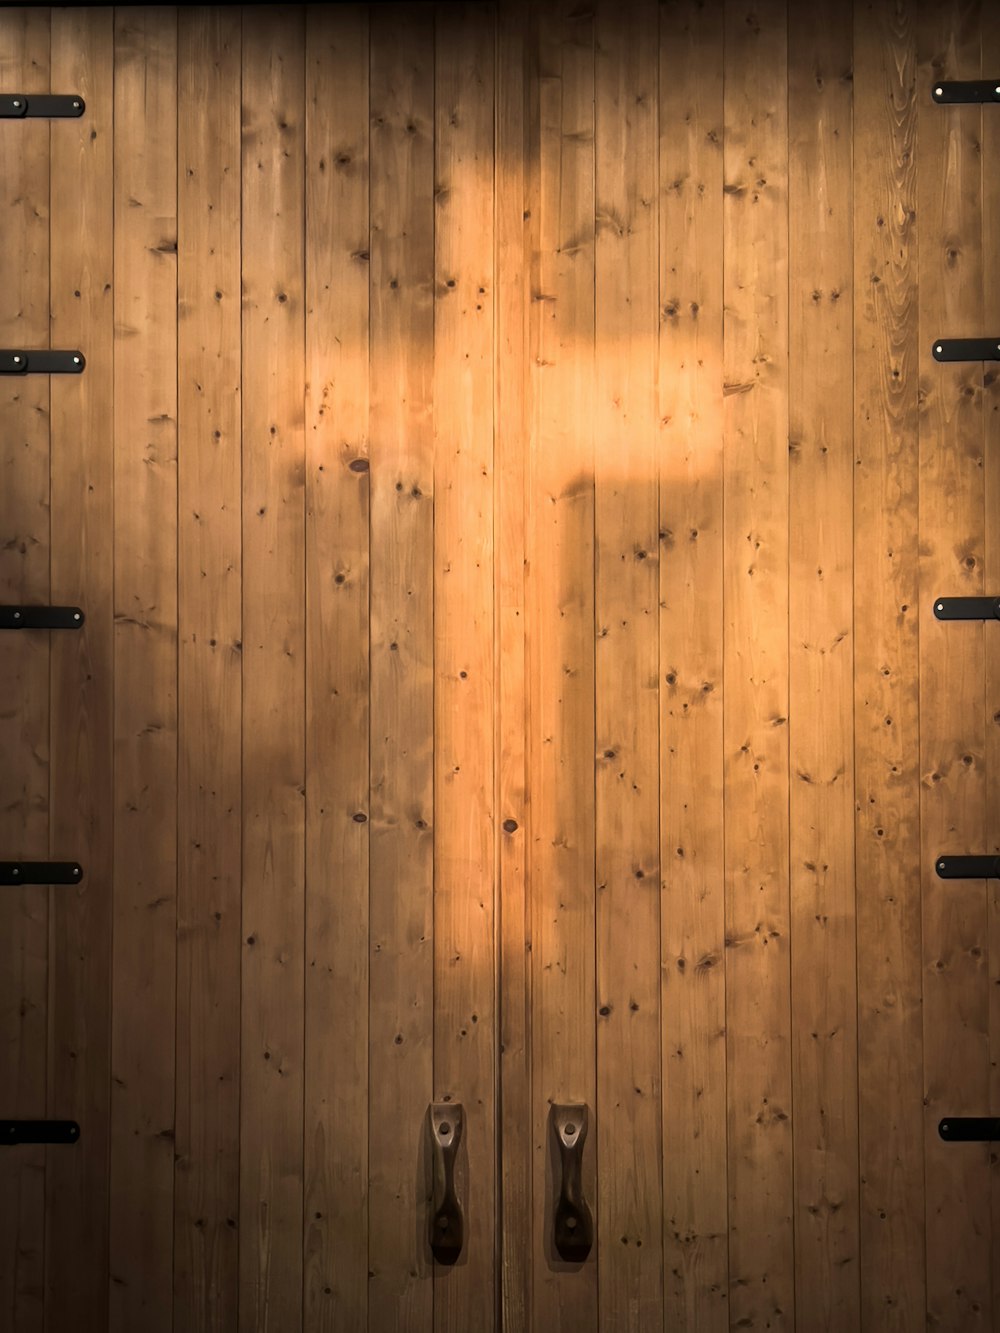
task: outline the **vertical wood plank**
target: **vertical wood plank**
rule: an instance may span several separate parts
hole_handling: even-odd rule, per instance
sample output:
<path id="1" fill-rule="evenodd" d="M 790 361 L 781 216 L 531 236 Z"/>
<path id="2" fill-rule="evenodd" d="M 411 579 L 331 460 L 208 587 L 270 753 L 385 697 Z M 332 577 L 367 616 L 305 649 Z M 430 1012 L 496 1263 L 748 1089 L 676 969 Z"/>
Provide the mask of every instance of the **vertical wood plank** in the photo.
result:
<path id="1" fill-rule="evenodd" d="M 53 893 L 50 923 L 48 1116 L 78 1119 L 82 1138 L 71 1152 L 56 1147 L 49 1152 L 46 1176 L 46 1328 L 109 1327 L 109 1183 L 112 891 L 114 856 L 113 736 L 114 732 L 114 316 L 113 185 L 114 29 L 111 9 L 65 9 L 53 11 L 51 47 L 53 87 L 81 93 L 87 106 L 85 116 L 51 126 L 51 207 L 58 224 L 51 231 L 51 337 L 53 345 L 83 350 L 88 362 L 83 375 L 52 380 L 52 589 L 59 601 L 83 607 L 87 619 L 79 634 L 56 636 L 52 644 L 51 730 L 61 741 L 51 773 L 51 848 L 55 854 L 81 857 L 86 875 L 75 891 Z"/>
<path id="2" fill-rule="evenodd" d="M 369 17 L 363 6 L 313 7 L 306 12 L 306 193 L 307 709 L 305 1169 L 304 1316 L 307 1330 L 367 1330 L 368 1031 L 369 551 L 368 368 L 369 332 Z"/>
<path id="3" fill-rule="evenodd" d="M 857 998 L 855 909 L 853 705 L 853 302 L 851 169 L 852 157 L 852 16 L 849 8 L 822 0 L 808 11 L 789 8 L 789 745 L 792 968 L 796 1324 L 808 1328 L 860 1328 L 857 1108 Z"/>
<path id="4" fill-rule="evenodd" d="M 49 381 L 45 375 L 5 379 L 0 406 L 0 602 L 45 604 L 50 601 L 50 496 Z M 47 859 L 49 832 L 49 634 L 6 634 L 0 648 L 0 841 L 5 858 Z M 5 298 L 0 313 L 0 341 L 8 348 L 49 346 L 49 134 L 46 122 L 13 120 L 0 125 L 0 201 L 6 226 L 0 273 Z M 48 896 L 44 886 L 0 889 L 0 1115 L 32 1118 L 44 1114 L 46 1087 Z M 21 1145 L 2 1155 L 0 1168 L 0 1321 L 13 1331 L 41 1329 L 43 1313 L 45 1149 Z M 7 93 L 49 92 L 50 25 L 48 11 L 9 9 L 0 16 L 0 91 Z"/>
<path id="5" fill-rule="evenodd" d="M 174 1307 L 174 1325 L 191 1331 L 235 1328 L 238 1305 L 240 933 L 241 839 L 241 677 L 240 248 L 240 100 L 241 24 L 238 10 L 204 7 L 178 11 L 178 587 L 179 661 L 177 1106 Z"/>
<path id="6" fill-rule="evenodd" d="M 917 588 L 918 494 L 917 415 L 916 87 L 914 18 L 908 5 L 890 0 L 859 0 L 854 14 L 854 120 L 855 708 L 856 857 L 861 1292 L 861 1319 L 864 1329 L 907 1330 L 924 1320 L 923 1173 L 919 783 Z"/>
<path id="7" fill-rule="evenodd" d="M 494 869 L 493 345 L 494 25 L 479 5 L 439 5 L 436 17 L 434 159 L 434 933 L 434 1101 L 460 1101 L 465 1114 L 458 1183 L 467 1222 L 464 1261 L 434 1270 L 434 1328 L 441 1333 L 495 1325 L 495 1063 L 496 1049 Z"/>
<path id="8" fill-rule="evenodd" d="M 529 721 L 528 707 L 526 567 L 530 562 L 526 521 L 526 483 L 529 449 L 527 332 L 529 303 L 527 185 L 529 155 L 526 64 L 532 36 L 526 8 L 519 0 L 504 1 L 497 11 L 495 97 L 494 345 L 495 425 L 494 537 L 496 584 L 496 819 L 501 822 L 498 832 L 500 1006 L 498 1020 L 500 1063 L 498 1150 L 499 1161 L 501 1326 L 504 1333 L 523 1333 L 528 1327 L 534 1246 L 523 1241 L 532 1234 L 531 1151 L 531 1018 L 528 853 L 531 843 L 527 760 Z"/>
<path id="9" fill-rule="evenodd" d="M 723 724 L 723 65 L 717 57 L 717 15 L 694 0 L 674 0 L 660 8 L 659 152 L 660 304 L 660 632 L 661 916 L 665 1325 L 721 1333 L 729 1327 L 726 1067 Z"/>
<path id="10" fill-rule="evenodd" d="M 658 497 L 656 464 L 657 240 L 657 9 L 638 0 L 622 5 L 602 0 L 595 14 L 595 441 L 595 462 L 596 912 L 598 1212 L 603 1226 L 598 1268 L 600 1326 L 640 1331 L 663 1328 L 662 1201 L 660 1082 L 660 890 L 658 722 Z"/>
<path id="11" fill-rule="evenodd" d="M 304 286 L 304 16 L 299 6 L 243 11 L 242 285 L 243 289 L 243 745 L 244 766 L 240 1222 L 240 1329 L 277 1331 L 302 1324 L 305 767 L 305 570 Z"/>
<path id="12" fill-rule="evenodd" d="M 983 331 L 987 335 L 1000 328 L 1000 181 L 993 164 L 1000 161 L 1000 126 L 988 107 L 983 110 L 982 217 L 984 296 Z M 986 365 L 984 377 L 984 430 L 985 544 L 984 585 L 988 595 L 1000 595 L 1000 377 L 995 366 Z M 1000 624 L 985 628 L 985 745 L 986 813 L 984 850 L 1000 855 Z M 992 1110 L 1000 1105 L 1000 880 L 989 881 L 988 915 L 990 1082 L 988 1104 Z M 990 1155 L 992 1187 L 991 1229 L 992 1327 L 1000 1328 L 1000 1153 L 995 1146 Z M 1000 33 L 995 22 L 987 21 L 982 30 L 982 71 L 1000 70 Z"/>
<path id="13" fill-rule="evenodd" d="M 923 220 L 919 253 L 919 367 L 920 371 L 919 468 L 920 557 L 919 568 L 921 840 L 926 1221 L 928 1326 L 975 1329 L 991 1324 L 989 1146 L 943 1144 L 936 1130 L 942 1115 L 987 1114 L 989 1093 L 988 893 L 985 881 L 940 881 L 934 870 L 937 856 L 967 852 L 985 846 L 984 626 L 978 622 L 941 623 L 933 615 L 934 598 L 944 595 L 981 595 L 984 591 L 983 364 L 939 364 L 932 358 L 933 341 L 960 329 L 985 334 L 982 239 L 982 109 L 974 106 L 942 107 L 931 101 L 934 80 L 980 78 L 982 8 L 957 0 L 921 11 L 918 35 L 918 216 Z"/>
<path id="14" fill-rule="evenodd" d="M 725 549 L 725 678 L 727 969 L 731 1319 L 785 1328 L 794 1324 L 792 1228 L 788 834 L 788 560 L 787 57 L 785 7 L 776 0 L 753 7 L 728 0 L 725 19 Z"/>
<path id="15" fill-rule="evenodd" d="M 176 388 L 176 12 L 167 8 L 116 10 L 114 91 L 115 433 L 115 791 L 110 1265 L 112 1330 L 172 1328 L 176 940 L 177 579 Z"/>
<path id="16" fill-rule="evenodd" d="M 432 1096 L 433 990 L 432 892 L 434 823 L 433 536 L 434 441 L 432 416 L 434 231 L 433 174 L 434 88 L 433 22 L 429 14 L 387 5 L 372 12 L 371 69 L 371 727 L 370 942 L 369 1324 L 372 1329 L 427 1333 L 433 1323 L 431 1261 L 427 1237 L 429 1183 L 427 1109 Z"/>
<path id="17" fill-rule="evenodd" d="M 533 804 L 531 861 L 533 1178 L 535 1263 L 532 1318 L 536 1327 L 572 1327 L 583 1333 L 598 1328 L 596 1252 L 582 1270 L 559 1259 L 552 1242 L 552 1216 L 558 1184 L 550 1104 L 585 1103 L 592 1113 L 584 1159 L 584 1192 L 592 1207 L 596 1204 L 595 944 L 594 715 L 594 474 L 592 408 L 594 353 L 594 29 L 592 13 L 560 2 L 538 14 L 537 54 L 532 69 L 532 134 L 537 140 L 528 207 L 533 216 L 532 287 L 529 366 L 532 419 L 529 514 L 531 554 L 530 777 Z"/>

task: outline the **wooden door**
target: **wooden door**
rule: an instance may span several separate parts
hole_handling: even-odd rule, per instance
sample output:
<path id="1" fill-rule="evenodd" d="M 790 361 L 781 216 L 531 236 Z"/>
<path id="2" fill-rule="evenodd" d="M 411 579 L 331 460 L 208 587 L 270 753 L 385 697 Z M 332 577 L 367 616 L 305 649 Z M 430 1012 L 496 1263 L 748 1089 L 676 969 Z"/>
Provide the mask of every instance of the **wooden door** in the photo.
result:
<path id="1" fill-rule="evenodd" d="M 1000 44 L 979 1 L 721 2 L 489 4 L 5 9 L 0 14 L 0 93 L 76 92 L 87 104 L 79 119 L 0 119 L 0 346 L 80 348 L 83 375 L 0 378 L 0 604 L 79 604 L 80 631 L 0 633 L 0 860 L 79 859 L 81 884 L 0 888 L 0 1118 L 76 1118 L 81 1142 L 0 1151 L 0 1330 L 355 1330 L 378 1333 L 775 1329 L 1000 1330 L 996 1152 L 939 1138 L 943 1116 L 1000 1114 L 998 882 L 940 880 L 939 855 L 1000 851 L 1000 633 L 994 623 L 937 621 L 938 596 L 1000 593 L 1000 382 L 988 363 L 938 363 L 934 339 L 998 333 L 997 107 L 936 105 L 935 82 L 1000 74 Z M 457 1180 L 466 1236 L 456 1265 L 433 1262 L 431 1103 L 463 1106 Z M 562 1168 L 552 1124 L 554 1105 L 586 1108 L 581 1185 L 595 1238 L 585 1260 L 561 1256 L 554 1235 Z"/>

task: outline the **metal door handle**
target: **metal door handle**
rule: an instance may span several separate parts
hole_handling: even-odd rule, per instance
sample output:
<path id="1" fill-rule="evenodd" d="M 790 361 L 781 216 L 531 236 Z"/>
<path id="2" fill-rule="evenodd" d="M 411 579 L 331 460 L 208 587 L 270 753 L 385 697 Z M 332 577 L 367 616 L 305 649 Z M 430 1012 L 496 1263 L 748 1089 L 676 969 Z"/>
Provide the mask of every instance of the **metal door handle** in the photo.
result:
<path id="1" fill-rule="evenodd" d="M 561 1168 L 561 1185 L 554 1212 L 554 1243 L 556 1251 L 562 1259 L 572 1262 L 584 1262 L 593 1246 L 593 1217 L 582 1190 L 582 1155 L 588 1127 L 588 1108 L 584 1105 L 567 1105 L 553 1104 L 551 1118 L 558 1145 Z"/>
<path id="2" fill-rule="evenodd" d="M 464 1241 L 464 1218 L 455 1189 L 455 1162 L 463 1128 L 464 1116 L 461 1103 L 431 1103 L 430 1117 L 433 1157 L 433 1193 L 430 1229 L 430 1246 L 435 1259 L 441 1264 L 452 1265 L 458 1260 Z"/>

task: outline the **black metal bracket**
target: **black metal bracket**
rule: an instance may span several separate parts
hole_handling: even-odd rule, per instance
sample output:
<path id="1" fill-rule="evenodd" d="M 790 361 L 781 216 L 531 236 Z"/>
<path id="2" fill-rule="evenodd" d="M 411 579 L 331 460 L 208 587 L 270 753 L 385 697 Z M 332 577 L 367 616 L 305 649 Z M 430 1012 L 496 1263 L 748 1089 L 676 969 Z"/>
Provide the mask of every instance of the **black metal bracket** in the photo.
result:
<path id="1" fill-rule="evenodd" d="M 80 1128 L 77 1122 L 70 1120 L 0 1120 L 0 1145 L 15 1146 L 19 1144 L 76 1144 L 80 1136 Z"/>
<path id="2" fill-rule="evenodd" d="M 1000 78 L 991 80 L 938 82 L 932 86 L 932 99 L 939 104 L 979 104 L 993 102 L 1000 102 Z"/>
<path id="3" fill-rule="evenodd" d="M 80 883 L 83 877 L 83 870 L 78 862 L 46 862 L 0 861 L 0 885 L 59 885 Z"/>
<path id="4" fill-rule="evenodd" d="M 1000 878 L 1000 855 L 964 855 L 962 856 L 940 856 L 935 863 L 938 876 L 943 879 L 971 879 Z"/>
<path id="5" fill-rule="evenodd" d="M 984 1142 L 1000 1139 L 1000 1117 L 948 1117 L 940 1121 L 938 1129 L 941 1139 L 947 1142 Z"/>
<path id="6" fill-rule="evenodd" d="M 934 357 L 938 362 L 956 362 L 1000 360 L 1000 337 L 980 338 L 937 339 L 934 343 L 932 349 Z"/>
<path id="7" fill-rule="evenodd" d="M 455 1265 L 460 1255 L 464 1241 L 464 1218 L 455 1187 L 455 1165 L 464 1123 L 462 1104 L 447 1102 L 431 1103 L 430 1113 L 433 1159 L 433 1194 L 430 1227 L 430 1246 L 436 1262 L 446 1265 Z"/>
<path id="8" fill-rule="evenodd" d="M 943 621 L 963 620 L 968 621 L 983 621 L 993 619 L 1000 619 L 1000 597 L 955 597 L 955 598 L 938 598 L 933 605 L 936 618 Z"/>
<path id="9" fill-rule="evenodd" d="M 0 374 L 9 375 L 38 374 L 80 374 L 84 369 L 87 361 L 79 350 L 26 349 L 0 349 Z"/>
<path id="10" fill-rule="evenodd" d="M 593 1246 L 594 1234 L 592 1213 L 583 1193 L 582 1178 L 582 1155 L 588 1127 L 588 1108 L 584 1104 L 566 1105 L 552 1104 L 551 1120 L 558 1148 L 561 1171 L 560 1187 L 553 1214 L 554 1245 L 559 1257 L 568 1262 L 581 1263 L 586 1260 Z"/>
<path id="11" fill-rule="evenodd" d="M 79 629 L 86 619 L 83 612 L 79 607 L 57 606 L 22 606 L 0 605 L 0 629 Z"/>
<path id="12" fill-rule="evenodd" d="M 63 95 L 11 93 L 0 96 L 0 118 L 13 119 L 38 118 L 77 118 L 83 115 L 85 108 L 84 98 L 77 94 Z"/>

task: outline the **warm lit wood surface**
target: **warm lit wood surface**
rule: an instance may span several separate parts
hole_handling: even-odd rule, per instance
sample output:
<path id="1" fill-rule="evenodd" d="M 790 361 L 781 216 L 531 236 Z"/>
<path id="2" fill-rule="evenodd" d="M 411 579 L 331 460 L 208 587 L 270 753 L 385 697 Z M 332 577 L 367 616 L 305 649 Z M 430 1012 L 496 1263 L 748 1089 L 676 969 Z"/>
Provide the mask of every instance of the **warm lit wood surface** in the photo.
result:
<path id="1" fill-rule="evenodd" d="M 1000 1330 L 1000 1180 L 988 1146 L 941 1143 L 942 1115 L 1000 1113 L 1000 885 L 938 879 L 938 854 L 1000 850 L 1000 629 L 934 619 L 935 596 L 1000 592 L 1000 379 L 993 365 L 936 363 L 935 337 L 1000 333 L 999 109 L 934 105 L 934 79 L 1000 75 L 994 16 L 979 1 L 746 2 L 486 4 L 10 9 L 0 12 L 0 91 L 82 92 L 82 120 L 0 122 L 0 344 L 82 348 L 83 377 L 5 379 L 0 389 L 0 601 L 81 603 L 88 619 L 80 633 L 0 635 L 0 858 L 80 858 L 87 872 L 78 888 L 0 889 L 0 1117 L 77 1117 L 81 1144 L 0 1152 L 0 1331 L 475 1333 L 665 1333 L 673 1329 Z M 428 1246 L 430 1100 L 460 1100 L 467 1120 L 457 1171 L 468 1245 L 456 1268 L 435 1266 Z M 555 1255 L 553 1101 L 590 1107 L 583 1177 L 598 1242 L 582 1266 Z"/>

